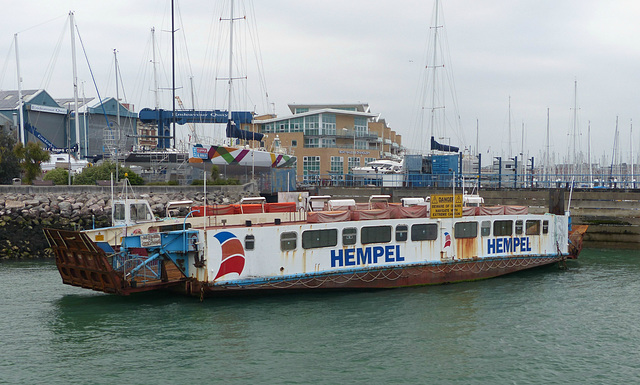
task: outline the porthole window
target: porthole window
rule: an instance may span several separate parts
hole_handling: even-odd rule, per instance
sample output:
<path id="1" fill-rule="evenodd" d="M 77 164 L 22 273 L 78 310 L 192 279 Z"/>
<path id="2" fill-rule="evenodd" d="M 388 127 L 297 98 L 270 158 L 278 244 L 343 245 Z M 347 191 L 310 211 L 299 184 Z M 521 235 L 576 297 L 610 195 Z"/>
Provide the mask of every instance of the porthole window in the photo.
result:
<path id="1" fill-rule="evenodd" d="M 343 242 L 343 246 L 352 245 L 356 244 L 357 240 L 357 229 L 355 228 L 344 228 L 342 232 Z"/>
<path id="2" fill-rule="evenodd" d="M 481 236 L 490 236 L 491 230 L 491 221 L 482 221 L 481 224 Z"/>
<path id="3" fill-rule="evenodd" d="M 408 226 L 404 225 L 397 225 L 396 228 L 396 241 L 407 241 L 408 237 Z"/>
<path id="4" fill-rule="evenodd" d="M 295 232 L 285 232 L 281 234 L 281 250 L 283 251 L 294 250 L 297 248 L 297 233 Z"/>
<path id="5" fill-rule="evenodd" d="M 255 239 L 254 235 L 246 235 L 245 238 L 245 250 L 253 250 L 255 247 Z"/>
<path id="6" fill-rule="evenodd" d="M 515 234 L 518 235 L 522 235 L 523 231 L 523 220 L 516 220 L 515 227 Z"/>

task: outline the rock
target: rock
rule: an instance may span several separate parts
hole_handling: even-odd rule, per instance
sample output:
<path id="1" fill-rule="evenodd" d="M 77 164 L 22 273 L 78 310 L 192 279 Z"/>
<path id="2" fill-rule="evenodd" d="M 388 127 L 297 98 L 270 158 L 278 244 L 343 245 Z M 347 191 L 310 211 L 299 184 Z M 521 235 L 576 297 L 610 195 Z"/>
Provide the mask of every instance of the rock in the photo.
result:
<path id="1" fill-rule="evenodd" d="M 62 213 L 64 211 L 68 211 L 72 208 L 72 204 L 66 201 L 63 201 L 58 204 L 59 209 Z"/>
<path id="2" fill-rule="evenodd" d="M 25 203 L 20 201 L 14 200 L 6 200 L 5 203 L 5 208 L 8 209 L 20 209 L 25 207 Z"/>

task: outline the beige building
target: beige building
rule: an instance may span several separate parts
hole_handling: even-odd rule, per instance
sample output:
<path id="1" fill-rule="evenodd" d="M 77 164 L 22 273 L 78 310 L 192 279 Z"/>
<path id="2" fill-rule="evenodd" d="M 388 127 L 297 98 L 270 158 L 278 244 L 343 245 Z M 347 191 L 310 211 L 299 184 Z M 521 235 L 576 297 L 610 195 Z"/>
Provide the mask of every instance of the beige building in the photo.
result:
<path id="1" fill-rule="evenodd" d="M 371 113 L 368 104 L 289 104 L 292 115 L 283 117 L 264 116 L 256 118 L 254 122 L 258 131 L 267 135 L 265 142 L 266 148 L 275 152 L 279 147 L 288 153 L 297 157 L 297 173 L 299 183 L 320 180 L 339 180 L 354 167 L 362 166 L 371 161 L 382 158 L 399 160 L 402 149 L 401 136 L 395 133 L 378 114 Z"/>

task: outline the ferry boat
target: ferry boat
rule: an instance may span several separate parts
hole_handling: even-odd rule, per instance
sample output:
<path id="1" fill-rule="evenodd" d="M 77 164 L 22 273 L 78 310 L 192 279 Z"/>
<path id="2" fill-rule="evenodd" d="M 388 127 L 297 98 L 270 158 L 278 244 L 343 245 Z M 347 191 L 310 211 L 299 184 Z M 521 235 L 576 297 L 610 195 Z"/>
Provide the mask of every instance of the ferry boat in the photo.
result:
<path id="1" fill-rule="evenodd" d="M 313 197 L 303 206 L 295 202 L 267 203 L 259 198 L 235 205 L 201 206 L 192 207 L 188 217 L 167 222 L 151 220 L 119 227 L 122 232 L 109 240 L 96 238 L 96 231 L 108 232 L 109 228 L 77 232 L 45 228 L 45 235 L 56 256 L 56 264 L 65 284 L 122 295 L 152 290 L 167 289 L 202 298 L 213 295 L 282 291 L 391 288 L 447 283 L 488 278 L 562 261 L 579 253 L 579 249 L 570 249 L 570 244 L 578 245 L 586 228 L 573 233 L 570 240 L 569 215 L 531 214 L 522 206 L 462 207 L 462 196 L 430 196 L 430 206 L 413 198 L 397 204 L 389 203 L 389 196 L 373 196 L 365 205 L 348 199 L 334 200 L 327 196 Z M 134 217 L 129 211 L 135 205 L 138 218 L 149 218 L 150 208 L 139 201 L 123 202 L 124 218 Z"/>

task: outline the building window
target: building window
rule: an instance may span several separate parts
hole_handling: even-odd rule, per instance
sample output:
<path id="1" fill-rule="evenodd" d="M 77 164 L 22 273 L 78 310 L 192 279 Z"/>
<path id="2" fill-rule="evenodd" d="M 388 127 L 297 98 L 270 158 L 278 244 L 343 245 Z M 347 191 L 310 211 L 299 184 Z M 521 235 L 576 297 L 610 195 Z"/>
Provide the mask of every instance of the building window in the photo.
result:
<path id="1" fill-rule="evenodd" d="M 364 160 L 364 164 L 367 165 L 367 164 L 376 160 L 376 158 L 369 157 L 365 157 Z"/>
<path id="2" fill-rule="evenodd" d="M 307 108 L 295 108 L 295 110 L 294 114 L 298 114 L 307 112 L 310 110 Z"/>
<path id="3" fill-rule="evenodd" d="M 290 122 L 289 127 L 290 131 L 288 132 L 301 132 L 304 122 L 303 118 L 293 118 L 295 119 L 290 119 Z"/>
<path id="4" fill-rule="evenodd" d="M 333 173 L 344 173 L 344 157 L 332 156 L 331 157 L 330 171 Z"/>
<path id="5" fill-rule="evenodd" d="M 356 149 L 368 149 L 368 145 L 366 141 L 361 140 L 357 140 L 356 139 L 355 144 Z"/>
<path id="6" fill-rule="evenodd" d="M 335 148 L 336 146 L 336 139 L 334 138 L 322 138 L 320 147 L 327 148 Z"/>
<path id="7" fill-rule="evenodd" d="M 325 135 L 336 135 L 336 118 L 335 114 L 328 114 L 326 113 L 321 115 L 322 121 L 322 134 Z"/>
<path id="8" fill-rule="evenodd" d="M 297 140 L 292 140 L 291 143 L 291 147 L 297 147 Z"/>
<path id="9" fill-rule="evenodd" d="M 361 244 L 380 243 L 387 243 L 391 241 L 391 234 L 392 226 L 372 226 L 370 227 L 362 227 L 361 232 Z"/>
<path id="10" fill-rule="evenodd" d="M 437 240 L 437 224 L 416 224 L 411 226 L 411 241 L 418 241 Z"/>
<path id="11" fill-rule="evenodd" d="M 356 131 L 356 135 L 359 136 L 364 136 L 366 135 L 368 130 L 367 127 L 367 118 L 365 117 L 354 117 L 354 130 Z"/>
<path id="12" fill-rule="evenodd" d="M 360 165 L 360 158 L 358 157 L 348 157 L 348 165 L 350 169 L 354 167 L 359 167 Z"/>
<path id="13" fill-rule="evenodd" d="M 303 178 L 305 182 L 311 182 L 316 179 L 320 172 L 320 156 L 304 156 L 303 159 Z"/>
<path id="14" fill-rule="evenodd" d="M 297 233 L 295 232 L 285 232 L 281 234 L 281 250 L 283 251 L 294 250 L 297 248 Z"/>
<path id="15" fill-rule="evenodd" d="M 246 235 L 245 238 L 245 250 L 253 250 L 255 246 L 255 239 L 254 235 Z"/>
<path id="16" fill-rule="evenodd" d="M 304 147 L 307 148 L 318 148 L 319 146 L 319 138 L 304 138 L 305 142 Z"/>
<path id="17" fill-rule="evenodd" d="M 327 247 L 332 247 L 337 245 L 337 229 L 325 229 L 321 230 L 310 230 L 302 232 L 302 247 L 305 249 L 309 249 Z"/>
<path id="18" fill-rule="evenodd" d="M 477 232 L 478 222 L 456 222 L 454 229 L 455 238 L 473 238 L 477 237 Z"/>
<path id="19" fill-rule="evenodd" d="M 307 135 L 319 135 L 319 116 L 317 115 L 313 115 L 311 116 L 305 117 L 304 122 L 304 134 Z"/>
<path id="20" fill-rule="evenodd" d="M 396 228 L 396 234 L 395 238 L 397 242 L 402 240 L 402 242 L 407 241 L 408 237 L 408 226 L 406 225 L 397 225 Z"/>
<path id="21" fill-rule="evenodd" d="M 526 223 L 526 235 L 540 235 L 540 221 L 536 220 L 527 220 Z"/>
<path id="22" fill-rule="evenodd" d="M 499 221 L 494 221 L 493 228 L 493 232 L 494 236 L 509 236 L 513 235 L 513 221 L 509 220 L 501 220 Z"/>
<path id="23" fill-rule="evenodd" d="M 355 228 L 344 228 L 342 232 L 343 242 L 343 246 L 352 245 L 356 244 L 357 238 L 357 229 Z"/>
<path id="24" fill-rule="evenodd" d="M 481 236 L 489 236 L 491 231 L 491 221 L 482 221 L 481 224 Z"/>

